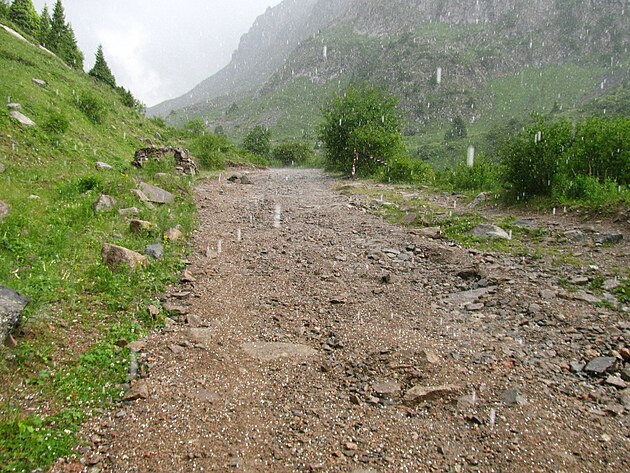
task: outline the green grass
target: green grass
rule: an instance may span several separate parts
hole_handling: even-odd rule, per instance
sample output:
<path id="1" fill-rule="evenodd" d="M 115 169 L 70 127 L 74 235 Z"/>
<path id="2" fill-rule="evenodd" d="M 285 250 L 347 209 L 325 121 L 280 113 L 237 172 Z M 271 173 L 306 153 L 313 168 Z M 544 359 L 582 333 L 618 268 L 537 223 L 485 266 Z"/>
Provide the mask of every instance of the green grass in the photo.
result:
<path id="1" fill-rule="evenodd" d="M 157 172 L 173 173 L 173 159 L 146 165 L 142 171 L 130 166 L 135 150 L 150 140 L 157 144 L 180 145 L 175 139 L 164 144 L 157 136 L 178 136 L 155 120 L 148 120 L 122 104 L 114 90 L 64 66 L 60 61 L 0 29 L 0 96 L 21 104 L 21 112 L 36 122 L 35 129 L 26 129 L 10 118 L 7 108 L 0 110 L 0 160 L 7 169 L 0 176 L 0 199 L 11 206 L 11 214 L 0 222 L 0 282 L 32 299 L 16 334 L 17 348 L 0 347 L 0 471 L 31 471 L 37 468 L 47 469 L 56 458 L 69 454 L 79 440 L 76 433 L 82 422 L 120 398 L 128 374 L 129 354 L 124 342 L 135 340 L 162 322 L 149 316 L 147 306 L 156 302 L 156 294 L 175 282 L 188 250 L 185 242 L 167 243 L 165 257 L 140 269 L 111 271 L 101 262 L 100 251 L 105 241 L 143 252 L 146 245 L 161 241 L 163 231 L 178 225 L 187 236 L 197 224 L 190 177 L 154 178 Z M 174 192 L 176 204 L 148 209 L 129 192 L 142 180 Z M 131 234 L 127 220 L 118 215 L 117 209 L 134 206 L 140 210 L 139 218 L 153 222 L 155 231 L 141 235 Z M 96 215 L 91 207 L 103 192 L 117 199 L 116 210 Z M 107 161 L 115 170 L 96 171 L 95 161 Z M 32 83 L 32 77 L 46 80 L 45 88 Z"/>

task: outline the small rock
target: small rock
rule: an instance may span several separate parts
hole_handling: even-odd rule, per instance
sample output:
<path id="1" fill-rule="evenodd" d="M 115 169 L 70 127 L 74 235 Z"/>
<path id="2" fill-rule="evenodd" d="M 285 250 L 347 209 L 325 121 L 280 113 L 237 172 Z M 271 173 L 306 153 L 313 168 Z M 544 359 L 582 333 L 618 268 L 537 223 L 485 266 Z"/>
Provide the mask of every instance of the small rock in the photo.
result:
<path id="1" fill-rule="evenodd" d="M 588 363 L 584 369 L 588 373 L 597 375 L 601 375 L 612 369 L 616 363 L 616 358 L 612 357 L 598 357 L 593 359 Z"/>
<path id="2" fill-rule="evenodd" d="M 540 295 L 541 299 L 546 300 L 552 300 L 556 298 L 557 294 L 556 292 L 550 289 L 544 289 L 540 291 Z"/>
<path id="3" fill-rule="evenodd" d="M 588 240 L 588 236 L 583 232 L 579 230 L 570 230 L 565 232 L 565 237 L 567 237 L 571 242 L 578 243 L 584 243 Z"/>
<path id="4" fill-rule="evenodd" d="M 481 193 L 477 195 L 474 199 L 468 206 L 470 208 L 475 208 L 487 200 L 492 194 L 489 192 L 481 192 Z"/>
<path id="5" fill-rule="evenodd" d="M 135 207 L 130 207 L 132 208 L 119 209 L 118 213 L 122 216 L 136 216 L 139 214 L 139 210 Z"/>
<path id="6" fill-rule="evenodd" d="M 0 201 L 0 220 L 1 220 L 8 216 L 10 212 L 10 206 L 6 203 L 2 201 Z"/>
<path id="7" fill-rule="evenodd" d="M 413 406 L 424 402 L 450 396 L 459 391 L 461 388 L 455 385 L 442 385 L 438 386 L 414 386 L 405 393 L 404 398 L 404 403 L 409 406 Z"/>
<path id="8" fill-rule="evenodd" d="M 422 362 L 423 362 L 434 365 L 439 364 L 441 360 L 440 358 L 433 350 L 424 348 L 426 349 L 419 350 L 418 354 Z"/>
<path id="9" fill-rule="evenodd" d="M 185 351 L 184 347 L 183 347 L 179 345 L 176 345 L 172 344 L 174 345 L 169 345 L 169 349 L 175 354 L 179 354 Z"/>
<path id="10" fill-rule="evenodd" d="M 143 341 L 133 341 L 135 342 L 131 342 L 127 345 L 130 350 L 137 353 L 142 351 L 146 347 L 146 343 Z"/>
<path id="11" fill-rule="evenodd" d="M 523 406 L 527 404 L 527 400 L 521 393 L 520 388 L 512 388 L 503 393 L 501 399 L 506 405 L 511 406 Z"/>
<path id="12" fill-rule="evenodd" d="M 180 240 L 185 236 L 183 234 L 180 230 L 176 228 L 171 228 L 165 232 L 164 235 L 164 239 L 172 242 Z"/>
<path id="13" fill-rule="evenodd" d="M 426 227 L 416 231 L 415 233 L 422 237 L 433 239 L 438 239 L 442 238 L 442 231 L 440 227 Z"/>
<path id="14" fill-rule="evenodd" d="M 625 389 L 628 387 L 628 383 L 627 383 L 619 376 L 617 376 L 609 375 L 606 380 L 606 384 L 613 386 L 620 389 Z"/>
<path id="15" fill-rule="evenodd" d="M 44 87 L 47 85 L 46 81 L 45 81 L 41 79 L 36 78 L 32 78 L 32 82 L 37 85 L 43 87 Z"/>
<path id="16" fill-rule="evenodd" d="M 169 302 L 163 305 L 163 309 L 171 316 L 176 316 L 187 315 L 189 312 L 189 308 L 186 306 L 181 305 Z"/>
<path id="17" fill-rule="evenodd" d="M 381 397 L 391 397 L 396 396 L 401 392 L 401 387 L 398 383 L 389 381 L 390 382 L 380 382 L 373 385 L 373 389 L 375 393 Z"/>
<path id="18" fill-rule="evenodd" d="M 95 166 L 97 170 L 112 170 L 114 169 L 113 166 L 109 165 L 108 163 L 102 162 L 101 163 L 100 161 L 95 163 Z"/>
<path id="19" fill-rule="evenodd" d="M 148 311 L 150 315 L 154 318 L 155 318 L 159 315 L 161 311 L 160 310 L 157 306 L 153 305 L 149 305 L 147 308 Z"/>
<path id="20" fill-rule="evenodd" d="M 571 362 L 570 365 L 570 370 L 575 373 L 583 372 L 585 365 L 584 363 L 575 362 Z"/>
<path id="21" fill-rule="evenodd" d="M 158 244 L 147 245 L 145 248 L 145 254 L 148 256 L 158 260 L 162 258 L 165 250 L 163 245 L 158 243 Z"/>
<path id="22" fill-rule="evenodd" d="M 99 197 L 99 199 L 93 204 L 93 209 L 95 213 L 100 213 L 109 211 L 113 209 L 116 205 L 116 200 L 112 197 L 108 195 L 104 194 Z"/>
<path id="23" fill-rule="evenodd" d="M 138 197 L 140 201 L 145 202 L 149 202 L 148 198 L 141 190 L 137 189 L 133 189 L 132 188 L 131 193 Z"/>
<path id="24" fill-rule="evenodd" d="M 22 312 L 31 300 L 12 290 L 12 289 L 0 285 L 0 342 L 4 342 L 10 335 L 13 329 L 19 324 L 22 317 Z"/>
<path id="25" fill-rule="evenodd" d="M 7 106 L 9 110 L 21 110 L 21 104 L 13 102 L 12 103 L 8 103 Z"/>
<path id="26" fill-rule="evenodd" d="M 391 273 L 387 273 L 381 276 L 381 282 L 387 284 L 388 284 L 392 282 L 392 277 Z"/>
<path id="27" fill-rule="evenodd" d="M 478 238 L 502 239 L 511 240 L 510 235 L 503 229 L 495 225 L 485 224 L 479 224 L 471 231 L 472 235 Z"/>
<path id="28" fill-rule="evenodd" d="M 240 179 L 240 183 L 244 185 L 252 185 L 253 183 L 253 181 L 246 175 L 242 175 Z"/>
<path id="29" fill-rule="evenodd" d="M 104 262 L 107 266 L 113 269 L 120 266 L 127 266 L 132 269 L 136 268 L 138 266 L 146 265 L 148 261 L 146 256 L 120 246 L 105 243 L 102 248 L 101 255 Z"/>
<path id="30" fill-rule="evenodd" d="M 193 283 L 197 281 L 197 280 L 192 274 L 189 270 L 184 270 L 182 273 L 181 277 L 181 281 L 185 283 Z"/>
<path id="31" fill-rule="evenodd" d="M 141 182 L 139 187 L 149 201 L 160 204 L 168 204 L 173 203 L 175 199 L 174 195 L 167 191 L 158 187 L 142 182 Z"/>
<path id="32" fill-rule="evenodd" d="M 21 124 L 28 128 L 32 128 L 36 126 L 35 122 L 21 113 L 15 110 L 14 110 L 10 112 L 10 116 Z"/>
<path id="33" fill-rule="evenodd" d="M 189 314 L 186 319 L 187 323 L 190 327 L 196 328 L 201 327 L 205 325 L 201 319 L 201 318 L 195 315 L 191 314 Z"/>
<path id="34" fill-rule="evenodd" d="M 612 279 L 609 279 L 603 282 L 602 288 L 606 291 L 611 291 L 621 286 L 621 282 L 617 279 L 616 278 Z"/>
<path id="35" fill-rule="evenodd" d="M 137 381 L 139 382 L 134 383 L 130 389 L 126 392 L 123 398 L 123 401 L 132 401 L 142 399 L 147 399 L 149 396 L 149 392 L 148 387 L 145 382 L 141 381 Z"/>
<path id="36" fill-rule="evenodd" d="M 271 361 L 279 359 L 287 359 L 295 361 L 300 361 L 301 359 L 308 358 L 317 354 L 316 350 L 308 346 L 299 344 L 271 342 L 253 342 L 242 344 L 242 349 L 250 356 L 260 361 Z"/>
<path id="37" fill-rule="evenodd" d="M 597 244 L 616 244 L 623 240 L 623 234 L 619 233 L 606 233 L 604 234 L 596 234 L 592 236 L 593 242 Z"/>
<path id="38" fill-rule="evenodd" d="M 152 226 L 151 222 L 146 221 L 137 219 L 134 219 L 130 220 L 130 230 L 131 232 L 136 234 L 144 232 L 148 232 L 151 230 Z"/>
<path id="39" fill-rule="evenodd" d="M 618 399 L 621 404 L 626 408 L 624 409 L 630 410 L 630 388 L 627 388 L 620 392 L 619 391 Z"/>

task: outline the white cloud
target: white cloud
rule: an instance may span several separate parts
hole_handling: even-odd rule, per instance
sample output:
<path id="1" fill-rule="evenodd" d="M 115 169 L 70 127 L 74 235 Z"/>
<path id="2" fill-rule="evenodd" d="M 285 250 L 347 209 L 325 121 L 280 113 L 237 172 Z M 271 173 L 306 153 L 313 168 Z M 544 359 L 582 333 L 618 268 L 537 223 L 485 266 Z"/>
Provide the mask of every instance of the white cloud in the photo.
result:
<path id="1" fill-rule="evenodd" d="M 267 7 L 278 4 L 281 0 L 233 0 L 229 2 L 222 0 L 132 0 L 62 0 L 66 14 L 66 19 L 71 22 L 81 49 L 85 55 L 86 69 L 92 66 L 97 46 L 102 43 L 106 59 L 119 84 L 131 90 L 136 97 L 150 106 L 172 97 L 181 95 L 227 64 L 241 37 Z M 47 2 L 51 11 L 56 0 L 32 0 L 39 12 Z"/>

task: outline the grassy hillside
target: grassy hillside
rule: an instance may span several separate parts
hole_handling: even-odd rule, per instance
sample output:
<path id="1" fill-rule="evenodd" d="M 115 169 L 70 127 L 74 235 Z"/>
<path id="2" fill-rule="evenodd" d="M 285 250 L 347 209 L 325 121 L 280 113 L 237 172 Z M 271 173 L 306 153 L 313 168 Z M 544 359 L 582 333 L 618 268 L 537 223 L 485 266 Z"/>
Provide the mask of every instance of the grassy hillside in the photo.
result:
<path id="1" fill-rule="evenodd" d="M 176 280 L 186 251 L 185 244 L 165 242 L 166 250 L 163 260 L 153 260 L 143 269 L 111 271 L 103 263 L 99 253 L 105 241 L 143 252 L 146 245 L 161 241 L 163 231 L 178 225 L 186 235 L 192 230 L 195 217 L 190 178 L 172 176 L 172 163 L 153 164 L 140 171 L 130 165 L 135 150 L 149 141 L 159 144 L 170 132 L 121 104 L 118 94 L 84 74 L 73 71 L 56 58 L 0 29 L 0 94 L 6 102 L 21 104 L 20 112 L 36 122 L 36 128 L 26 128 L 10 117 L 6 104 L 0 111 L 0 161 L 5 169 L 0 174 L 0 199 L 11 206 L 10 214 L 0 222 L 0 283 L 31 298 L 22 326 L 15 335 L 17 346 L 0 348 L 0 471 L 29 471 L 46 467 L 77 444 L 76 429 L 87 417 L 120 398 L 127 380 L 129 353 L 126 343 L 139 337 L 146 330 L 161 323 L 162 318 L 150 316 L 146 306 L 154 302 L 155 293 Z M 174 192 L 176 204 L 150 209 L 129 192 L 143 180 Z M 138 207 L 139 218 L 152 222 L 153 231 L 140 235 L 131 234 L 128 221 L 117 213 L 119 208 Z M 117 199 L 116 208 L 96 215 L 92 207 L 102 193 Z M 97 171 L 96 161 L 108 162 L 115 169 Z M 157 171 L 169 173 L 169 177 L 156 178 Z M 45 81 L 43 86 L 34 83 L 33 78 Z"/>

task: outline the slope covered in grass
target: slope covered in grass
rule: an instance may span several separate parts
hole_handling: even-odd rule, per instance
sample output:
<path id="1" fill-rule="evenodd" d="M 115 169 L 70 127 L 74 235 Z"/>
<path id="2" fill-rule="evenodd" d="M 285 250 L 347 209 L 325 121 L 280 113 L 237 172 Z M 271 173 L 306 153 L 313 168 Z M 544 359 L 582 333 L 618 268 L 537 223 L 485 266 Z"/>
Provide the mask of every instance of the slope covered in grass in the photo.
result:
<path id="1" fill-rule="evenodd" d="M 127 381 L 129 351 L 125 344 L 161 321 L 146 311 L 158 291 L 176 280 L 187 248 L 180 242 L 163 242 L 166 247 L 164 259 L 151 261 L 142 269 L 110 271 L 102 262 L 100 252 L 105 241 L 143 252 L 146 245 L 161 241 L 164 230 L 178 226 L 187 235 L 193 228 L 195 216 L 190 178 L 173 175 L 173 162 L 153 163 L 139 171 L 130 164 L 136 149 L 148 143 L 175 145 L 161 141 L 171 132 L 123 105 L 115 90 L 71 69 L 54 56 L 0 29 L 0 95 L 8 103 L 20 103 L 20 112 L 36 122 L 35 128 L 26 128 L 11 117 L 7 104 L 0 111 L 0 162 L 5 170 L 0 173 L 0 200 L 10 205 L 10 214 L 0 221 L 0 283 L 31 298 L 22 324 L 15 334 L 18 347 L 2 347 L 0 354 L 0 466 L 3 471 L 28 471 L 46 467 L 76 444 L 76 428 L 95 411 L 119 399 Z M 175 193 L 175 204 L 149 208 L 130 192 L 143 180 Z M 130 232 L 128 220 L 118 214 L 118 209 L 136 206 L 141 219 L 152 222 L 152 231 L 139 235 Z M 117 202 L 115 209 L 97 214 L 92 207 L 102 193 L 114 197 Z M 108 162 L 114 169 L 97 171 L 96 161 Z M 45 81 L 45 86 L 34 83 L 33 78 Z M 168 176 L 155 176 L 160 170 Z"/>

